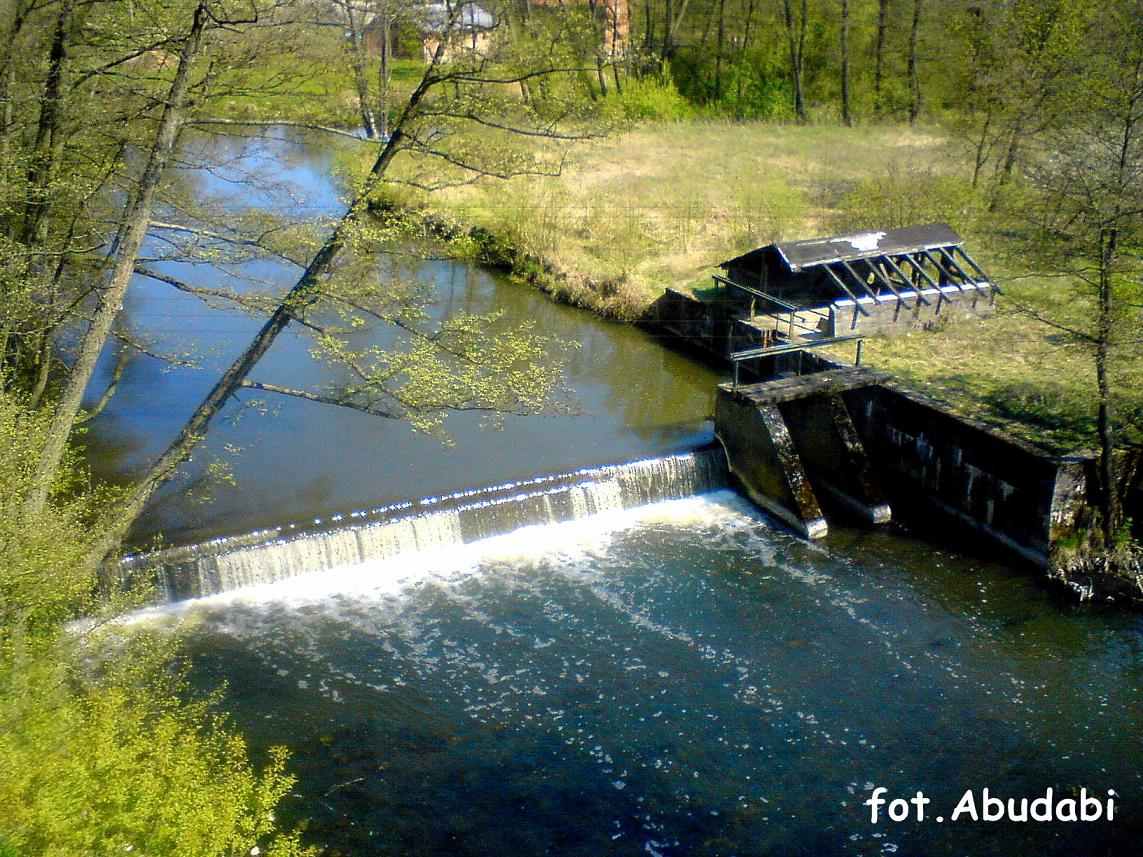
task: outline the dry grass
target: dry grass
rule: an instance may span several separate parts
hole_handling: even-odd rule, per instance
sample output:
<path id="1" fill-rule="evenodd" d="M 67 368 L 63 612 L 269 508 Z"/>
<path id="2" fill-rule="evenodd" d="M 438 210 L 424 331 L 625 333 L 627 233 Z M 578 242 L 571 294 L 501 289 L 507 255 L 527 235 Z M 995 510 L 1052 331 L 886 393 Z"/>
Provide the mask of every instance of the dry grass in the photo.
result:
<path id="1" fill-rule="evenodd" d="M 846 129 L 830 127 L 795 127 L 717 122 L 686 122 L 639 129 L 579 146 L 560 178 L 519 177 L 508 182 L 489 182 L 439 193 L 418 201 L 433 212 L 485 228 L 557 270 L 627 289 L 649 304 L 666 286 L 679 287 L 706 279 L 717 262 L 769 241 L 808 236 L 828 229 L 836 214 L 835 206 L 858 178 L 870 176 L 886 165 L 931 164 L 945 160 L 945 142 L 938 136 L 895 129 Z"/>
<path id="2" fill-rule="evenodd" d="M 902 377 L 967 414 L 1000 423 L 1024 437 L 1062 449 L 1094 445 L 1093 365 L 1089 353 L 1062 340 L 1056 331 L 1019 311 L 1025 307 L 1083 326 L 1091 305 L 1067 281 L 1024 277 L 1031 262 L 984 209 L 983 203 L 967 184 L 955 147 L 938 132 L 895 128 L 800 127 L 699 121 L 645 127 L 579 147 L 560 178 L 520 178 L 450 190 L 411 201 L 448 220 L 484 228 L 502 243 L 560 277 L 565 298 L 624 315 L 636 314 L 669 287 L 705 288 L 717 262 L 771 241 L 811 237 L 848 229 L 945 219 L 968 238 L 974 255 L 1006 290 L 995 317 L 871 341 L 865 350 L 867 364 Z M 1138 348 L 1123 347 L 1117 357 L 1116 384 L 1120 412 L 1137 438 L 1143 421 L 1143 361 Z"/>

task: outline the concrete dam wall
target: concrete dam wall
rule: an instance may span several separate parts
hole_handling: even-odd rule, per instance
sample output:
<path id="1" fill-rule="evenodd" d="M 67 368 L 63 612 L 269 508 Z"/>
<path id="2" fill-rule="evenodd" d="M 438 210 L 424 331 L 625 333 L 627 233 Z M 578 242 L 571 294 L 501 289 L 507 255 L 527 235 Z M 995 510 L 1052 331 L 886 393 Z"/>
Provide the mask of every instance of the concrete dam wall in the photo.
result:
<path id="1" fill-rule="evenodd" d="M 1094 459 L 1089 455 L 1057 456 L 950 411 L 872 371 L 856 368 L 837 368 L 808 375 L 737 387 L 721 385 L 716 401 L 716 433 L 726 447 L 731 470 L 754 500 L 809 538 L 824 535 L 828 529 L 821 503 L 828 501 L 854 511 L 870 523 L 884 523 L 892 515 L 938 514 L 957 520 L 1042 567 L 1049 566 L 1053 544 L 1090 523 L 1090 501 L 1095 478 Z"/>

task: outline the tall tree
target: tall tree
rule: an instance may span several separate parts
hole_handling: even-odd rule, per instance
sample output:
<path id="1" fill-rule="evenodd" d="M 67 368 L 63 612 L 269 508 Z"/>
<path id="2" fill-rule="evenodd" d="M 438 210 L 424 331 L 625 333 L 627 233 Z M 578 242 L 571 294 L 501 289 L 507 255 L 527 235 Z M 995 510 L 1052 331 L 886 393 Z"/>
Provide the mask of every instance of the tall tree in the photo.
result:
<path id="1" fill-rule="evenodd" d="M 350 44 L 350 53 L 357 96 L 358 107 L 364 133 L 368 139 L 377 136 L 377 130 L 368 78 L 364 31 L 368 7 L 364 4 L 359 5 L 355 0 L 335 0 L 339 10 L 344 17 Z"/>
<path id="2" fill-rule="evenodd" d="M 115 262 L 107 286 L 100 291 L 97 307 L 83 336 L 63 393 L 54 413 L 37 469 L 37 479 L 27 498 L 25 510 L 30 518 L 39 514 L 44 508 L 87 388 L 120 310 L 144 239 L 150 224 L 156 189 L 174 147 L 180 124 L 181 114 L 191 82 L 191 73 L 200 50 L 203 34 L 211 17 L 207 0 L 200 0 L 194 8 L 182 45 L 177 68 L 165 101 L 155 138 L 151 145 L 146 164 L 127 210 L 120 233 L 117 237 Z"/>
<path id="3" fill-rule="evenodd" d="M 1080 299 L 1092 309 L 1090 324 L 1082 325 L 1037 315 L 1087 349 L 1094 365 L 1100 481 L 1101 534 L 1104 546 L 1112 547 L 1121 518 L 1117 490 L 1114 394 L 1115 354 L 1121 349 L 1137 349 L 1143 344 L 1138 311 L 1143 304 L 1143 32 L 1138 25 L 1143 18 L 1142 0 L 1116 0 L 1104 5 L 1087 32 L 1075 91 L 1052 125 L 1037 139 L 1038 151 L 1028 175 L 1041 194 L 1039 220 L 1044 229 L 1043 255 L 1057 268 L 1081 283 Z"/>
<path id="4" fill-rule="evenodd" d="M 806 38 L 808 25 L 808 0 L 782 0 L 782 17 L 786 36 L 789 58 L 789 73 L 796 117 L 801 122 L 807 118 L 804 90 L 804 62 Z"/>
<path id="5" fill-rule="evenodd" d="M 347 208 L 293 285 L 278 301 L 255 337 L 220 377 L 173 440 L 124 499 L 108 516 L 105 532 L 91 558 L 95 563 L 114 550 L 154 492 L 176 474 L 228 401 L 243 388 L 353 408 L 384 418 L 396 418 L 431 425 L 439 413 L 452 409 L 497 412 L 532 412 L 545 404 L 556 377 L 544 353 L 548 343 L 525 325 L 490 335 L 487 320 L 462 317 L 425 331 L 399 312 L 370 310 L 365 299 L 337 294 L 335 265 L 340 257 L 369 245 L 370 226 L 365 215 L 383 184 L 394 180 L 390 173 L 394 158 L 407 152 L 414 163 L 433 159 L 446 171 L 404 172 L 399 180 L 424 188 L 455 183 L 450 170 L 470 177 L 500 177 L 547 170 L 531 157 L 514 154 L 509 146 L 492 144 L 475 151 L 466 140 L 464 130 L 476 126 L 509 137 L 544 138 L 570 141 L 578 137 L 558 131 L 561 117 L 541 103 L 533 114 L 503 100 L 506 86 L 581 69 L 562 65 L 557 45 L 567 43 L 567 35 L 556 29 L 528 55 L 514 54 L 500 65 L 477 53 L 450 50 L 449 33 L 460 31 L 460 5 L 452 8 L 436 50 Z M 295 321 L 318 333 L 318 346 L 356 379 L 352 385 L 339 391 L 305 391 L 251 380 L 249 375 L 279 336 Z M 380 322 L 399 326 L 412 340 L 407 353 L 357 353 L 306 317 L 308 308 L 330 298 Z M 447 143 L 455 132 L 456 147 Z"/>
<path id="6" fill-rule="evenodd" d="M 918 43 L 921 24 L 923 0 L 914 0 L 913 7 L 913 13 L 908 47 L 907 66 L 910 88 L 909 125 L 916 125 L 922 106 L 922 93 L 918 65 Z"/>
<path id="7" fill-rule="evenodd" d="M 878 12 L 875 47 L 874 90 L 874 110 L 880 114 L 884 108 L 883 88 L 884 82 L 884 64 L 886 39 L 890 16 L 890 0 L 878 0 Z"/>

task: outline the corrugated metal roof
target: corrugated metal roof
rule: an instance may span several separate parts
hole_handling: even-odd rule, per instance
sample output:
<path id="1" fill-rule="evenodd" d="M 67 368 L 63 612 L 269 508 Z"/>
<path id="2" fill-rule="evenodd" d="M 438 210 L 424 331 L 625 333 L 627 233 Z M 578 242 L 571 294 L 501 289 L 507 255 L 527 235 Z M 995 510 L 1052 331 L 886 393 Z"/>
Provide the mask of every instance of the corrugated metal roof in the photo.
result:
<path id="1" fill-rule="evenodd" d="M 796 273 L 808 268 L 830 263 L 882 256 L 912 253 L 944 247 L 959 246 L 964 243 L 961 237 L 944 222 L 879 231 L 872 231 L 792 242 L 777 243 L 763 247 L 722 263 L 721 268 L 752 262 L 772 248 L 792 272 Z"/>

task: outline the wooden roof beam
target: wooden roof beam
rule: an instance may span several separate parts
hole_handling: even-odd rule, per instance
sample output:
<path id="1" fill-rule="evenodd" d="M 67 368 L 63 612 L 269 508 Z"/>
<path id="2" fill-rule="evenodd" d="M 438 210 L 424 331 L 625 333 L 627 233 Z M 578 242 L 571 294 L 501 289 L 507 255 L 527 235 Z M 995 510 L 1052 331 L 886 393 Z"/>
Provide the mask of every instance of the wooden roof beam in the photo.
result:
<path id="1" fill-rule="evenodd" d="M 904 282 L 912 285 L 911 279 L 904 273 L 891 256 L 882 257 Z M 931 303 L 921 292 L 918 285 L 913 287 L 918 299 L 925 305 L 931 305 Z M 940 302 L 940 298 L 938 295 L 938 305 Z"/>
<path id="2" fill-rule="evenodd" d="M 862 314 L 868 317 L 870 314 L 868 310 L 863 307 L 856 295 L 838 276 L 832 269 L 829 264 L 822 266 L 840 289 L 852 299 L 857 310 Z"/>
<path id="3" fill-rule="evenodd" d="M 876 281 L 880 280 L 897 299 L 898 303 L 909 308 L 905 302 L 902 294 L 875 266 L 870 259 L 866 258 L 862 260 L 872 273 Z"/>
<path id="4" fill-rule="evenodd" d="M 909 262 L 910 266 L 923 277 L 930 286 L 940 292 L 940 287 L 924 269 L 922 265 L 910 254 L 905 254 L 903 257 Z"/>
<path id="5" fill-rule="evenodd" d="M 873 260 L 868 258 L 863 260 L 873 273 L 875 277 L 881 281 L 905 308 L 913 308 L 906 302 L 905 297 L 892 283 L 889 279 L 877 266 L 873 264 Z M 927 305 L 929 301 L 921 296 L 919 290 L 914 290 L 914 307 L 917 299 Z M 873 257 L 879 259 L 884 257 Z"/>
<path id="6" fill-rule="evenodd" d="M 869 286 L 865 279 L 860 276 L 848 261 L 840 260 L 839 262 L 846 270 L 861 286 L 876 303 L 878 295 Z"/>
<path id="7" fill-rule="evenodd" d="M 935 267 L 945 275 L 949 280 L 950 284 L 954 286 L 962 293 L 966 291 L 965 287 L 961 283 L 957 282 L 957 275 L 936 258 L 927 250 L 922 250 L 922 254 L 933 263 Z"/>
<path id="8" fill-rule="evenodd" d="M 960 254 L 981 279 L 981 281 L 988 282 L 992 290 L 997 293 L 1002 293 L 1001 289 L 992 281 L 984 271 L 967 252 L 962 246 L 954 246 L 953 249 Z"/>
<path id="9" fill-rule="evenodd" d="M 971 275 L 959 264 L 947 248 L 940 248 L 941 255 L 944 260 L 962 276 L 966 283 L 970 283 L 976 286 L 977 282 L 976 278 Z"/>

